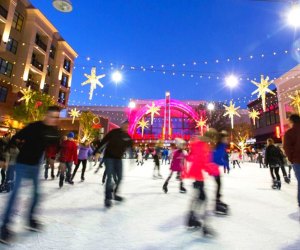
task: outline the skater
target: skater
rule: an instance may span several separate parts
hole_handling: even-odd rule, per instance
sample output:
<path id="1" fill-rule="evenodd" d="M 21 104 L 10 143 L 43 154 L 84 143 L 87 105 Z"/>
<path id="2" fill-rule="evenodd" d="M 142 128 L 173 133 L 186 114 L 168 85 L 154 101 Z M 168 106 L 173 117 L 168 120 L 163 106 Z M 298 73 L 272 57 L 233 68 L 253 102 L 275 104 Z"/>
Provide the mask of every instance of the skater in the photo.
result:
<path id="1" fill-rule="evenodd" d="M 7 148 L 9 140 L 9 134 L 5 134 L 3 138 L 0 139 L 0 163 L 1 175 L 1 179 L 0 190 L 3 189 L 6 177 L 6 173 L 8 165 L 8 159 Z"/>
<path id="2" fill-rule="evenodd" d="M 168 156 L 169 158 L 169 153 L 167 148 L 164 148 L 162 151 L 162 166 L 165 161 L 165 166 L 167 164 Z"/>
<path id="3" fill-rule="evenodd" d="M 270 172 L 273 182 L 272 188 L 280 190 L 281 188 L 281 182 L 279 173 L 279 169 L 282 162 L 283 162 L 282 155 L 279 148 L 274 145 L 274 141 L 272 138 L 268 138 L 270 139 L 267 139 L 267 146 L 265 154 L 265 164 L 270 167 Z"/>
<path id="4" fill-rule="evenodd" d="M 180 183 L 179 188 L 180 193 L 186 193 L 186 190 L 183 184 L 183 183 L 182 179 L 180 175 L 185 163 L 185 159 L 187 155 L 187 153 L 184 149 L 186 143 L 184 140 L 177 138 L 175 140 L 175 145 L 176 143 L 177 150 L 174 151 L 173 156 L 173 157 L 170 169 L 171 171 L 169 176 L 166 180 L 163 186 L 163 190 L 166 194 L 168 191 L 168 183 L 171 178 L 173 174 L 173 172 L 177 172 L 177 175 L 179 178 Z"/>
<path id="5" fill-rule="evenodd" d="M 263 156 L 262 152 L 258 152 L 257 160 L 259 164 L 260 168 L 265 168 L 265 164 L 263 162 Z"/>
<path id="6" fill-rule="evenodd" d="M 233 166 L 233 168 L 235 168 L 236 163 L 240 169 L 241 167 L 239 162 L 240 158 L 239 153 L 237 150 L 234 150 L 231 155 L 231 159 Z"/>
<path id="7" fill-rule="evenodd" d="M 218 134 L 216 146 L 213 152 L 213 159 L 214 163 L 222 167 L 224 166 L 228 166 L 229 165 L 228 156 L 226 149 L 228 145 L 228 134 L 226 131 L 222 131 Z M 215 211 L 218 215 L 219 214 L 227 215 L 228 211 L 228 205 L 225 203 L 221 201 L 221 190 L 222 184 L 221 179 L 221 175 L 217 176 L 215 179 L 217 185 L 216 196 L 216 200 Z"/>
<path id="8" fill-rule="evenodd" d="M 207 132 L 206 132 L 204 137 L 195 137 L 191 139 L 190 146 L 190 153 L 187 158 L 190 163 L 190 168 L 185 167 L 183 170 L 182 177 L 187 178 L 194 179 L 195 181 L 193 185 L 195 192 L 194 198 L 192 199 L 190 211 L 189 210 L 187 221 L 187 226 L 193 228 L 202 228 L 203 235 L 206 237 L 213 237 L 215 234 L 213 230 L 208 226 L 207 215 L 208 213 L 206 209 L 207 205 L 207 198 L 204 187 L 204 178 L 203 171 L 205 171 L 216 178 L 220 174 L 218 166 L 212 162 L 212 148 L 209 146 L 215 144 L 213 142 L 217 132 L 211 129 Z"/>
<path id="9" fill-rule="evenodd" d="M 97 174 L 101 167 L 102 169 L 104 162 L 104 157 L 105 147 L 101 152 L 96 154 L 95 159 L 95 166 L 97 161 L 98 162 L 100 158 L 100 161 L 98 166 L 94 173 Z"/>
<path id="10" fill-rule="evenodd" d="M 11 230 L 9 229 L 9 225 L 14 208 L 15 202 L 17 199 L 17 195 L 21 186 L 22 179 L 30 179 L 33 183 L 32 202 L 30 206 L 27 222 L 29 229 L 37 231 L 41 229 L 41 225 L 36 216 L 36 209 L 39 199 L 39 172 L 41 165 L 41 161 L 46 147 L 51 144 L 58 142 L 60 137 L 57 127 L 59 119 L 60 108 L 55 106 L 50 106 L 47 111 L 44 120 L 32 123 L 21 130 L 13 137 L 10 143 L 16 142 L 17 140 L 22 141 L 22 147 L 20 147 L 20 152 L 17 158 L 17 163 L 15 164 L 16 176 L 15 185 L 13 191 L 11 193 L 6 205 L 4 212 L 0 235 L 0 241 L 3 243 L 7 243 L 11 240 L 12 234 Z M 28 188 L 26 186 L 21 188 Z"/>
<path id="11" fill-rule="evenodd" d="M 6 152 L 6 157 L 8 164 L 5 181 L 4 185 L 0 189 L 1 192 L 9 192 L 13 189 L 14 185 L 15 173 L 15 166 L 18 154 L 19 154 L 19 150 L 16 142 L 10 142 L 8 146 Z"/>
<path id="12" fill-rule="evenodd" d="M 137 161 L 137 165 L 138 167 L 140 163 L 141 165 L 141 167 L 144 163 L 143 162 L 143 153 L 141 149 L 139 149 L 137 153 L 137 157 L 138 163 Z"/>
<path id="13" fill-rule="evenodd" d="M 104 205 L 108 208 L 112 206 L 112 199 L 119 201 L 123 201 L 122 197 L 118 195 L 119 187 L 121 183 L 123 174 L 122 158 L 127 148 L 131 148 L 133 143 L 128 133 L 128 121 L 122 122 L 121 128 L 114 129 L 109 132 L 103 139 L 95 150 L 94 154 L 102 150 L 102 147 L 106 146 L 105 152 L 104 159 L 106 170 L 107 178 L 105 188 L 105 196 Z M 118 178 L 115 182 L 115 188 L 113 188 L 112 179 L 114 175 Z"/>
<path id="14" fill-rule="evenodd" d="M 294 114 L 289 117 L 288 122 L 289 120 L 290 129 L 285 133 L 284 138 L 284 143 L 283 145 L 285 153 L 288 159 L 291 163 L 293 167 L 296 177 L 298 184 L 298 201 L 299 213 L 300 211 L 300 116 L 296 114 Z M 300 221 L 300 217 L 299 215 L 299 219 Z"/>
<path id="15" fill-rule="evenodd" d="M 59 150 L 59 145 L 49 145 L 46 149 L 45 153 L 46 159 L 45 170 L 44 177 L 47 181 L 48 177 L 48 173 L 49 167 L 51 170 L 51 175 L 52 181 L 55 177 L 54 170 L 55 165 L 54 167 L 56 156 Z"/>
<path id="16" fill-rule="evenodd" d="M 162 175 L 160 173 L 160 162 L 159 160 L 161 152 L 161 147 L 157 144 L 153 152 L 153 154 L 152 154 L 155 166 L 153 172 L 153 177 L 154 179 L 158 178 L 162 178 Z M 155 173 L 157 170 L 157 176 Z"/>
<path id="17" fill-rule="evenodd" d="M 74 136 L 75 136 L 73 132 L 69 132 L 67 136 L 67 140 L 63 141 L 60 147 L 60 164 L 59 169 L 60 167 L 60 172 L 59 187 L 62 188 L 64 181 L 72 185 L 75 183 L 71 180 L 72 168 L 73 162 L 76 166 L 78 163 L 78 161 L 77 146 L 74 140 Z M 66 178 L 65 175 L 65 171 L 66 173 Z"/>
<path id="18" fill-rule="evenodd" d="M 82 163 L 81 181 L 84 181 L 85 179 L 84 175 L 85 173 L 87 162 L 87 160 L 92 153 L 93 153 L 89 143 L 87 140 L 84 143 L 79 145 L 78 161 L 73 172 L 71 179 L 72 182 L 81 163 Z"/>

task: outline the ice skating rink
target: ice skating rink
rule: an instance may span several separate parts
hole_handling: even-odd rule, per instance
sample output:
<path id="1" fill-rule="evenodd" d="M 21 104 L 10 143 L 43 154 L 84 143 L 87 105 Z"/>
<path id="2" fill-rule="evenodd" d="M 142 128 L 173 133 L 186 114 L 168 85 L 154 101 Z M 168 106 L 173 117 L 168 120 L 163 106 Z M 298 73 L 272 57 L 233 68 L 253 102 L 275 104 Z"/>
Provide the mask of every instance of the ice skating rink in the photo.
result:
<path id="1" fill-rule="evenodd" d="M 87 168 L 86 181 L 80 183 L 80 172 L 77 172 L 74 187 L 67 184 L 61 189 L 58 188 L 58 179 L 45 181 L 40 181 L 43 195 L 40 210 L 40 219 L 46 225 L 43 233 L 34 233 L 26 231 L 24 227 L 24 217 L 28 207 L 28 192 L 23 189 L 19 199 L 18 207 L 14 220 L 14 230 L 18 233 L 15 240 L 9 248 L 0 244 L 0 249 L 60 250 L 81 249 L 135 249 L 147 250 L 182 249 L 211 249 L 250 250 L 300 249 L 300 227 L 296 199 L 296 181 L 293 174 L 291 185 L 283 183 L 281 191 L 272 190 L 269 169 L 260 169 L 257 164 L 249 163 L 242 164 L 242 169 L 232 169 L 230 174 L 223 175 L 223 201 L 229 204 L 231 212 L 230 216 L 217 216 L 212 213 L 215 186 L 208 176 L 206 188 L 210 201 L 209 206 L 210 214 L 209 223 L 218 235 L 213 239 L 204 238 L 201 231 L 189 230 L 185 227 L 185 221 L 192 193 L 191 182 L 185 182 L 189 193 L 185 194 L 179 193 L 179 185 L 174 176 L 169 185 L 169 193 L 165 195 L 162 191 L 163 179 L 152 179 L 153 161 L 149 160 L 142 166 L 136 166 L 135 160 L 125 160 L 125 173 L 121 193 L 126 199 L 122 204 L 115 202 L 111 209 L 105 209 L 103 205 L 103 187 L 101 183 L 103 169 L 94 175 L 94 169 Z M 8 195 L 0 193 L 1 214 Z M 169 165 L 162 166 L 162 174 L 165 180 L 169 172 Z"/>

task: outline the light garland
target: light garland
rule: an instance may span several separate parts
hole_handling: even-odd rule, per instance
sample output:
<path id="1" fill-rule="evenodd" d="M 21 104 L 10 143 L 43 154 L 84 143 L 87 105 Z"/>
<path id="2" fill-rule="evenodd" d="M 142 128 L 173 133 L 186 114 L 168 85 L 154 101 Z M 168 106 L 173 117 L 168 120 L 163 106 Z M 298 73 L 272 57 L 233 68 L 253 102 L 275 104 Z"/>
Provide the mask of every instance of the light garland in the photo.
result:
<path id="1" fill-rule="evenodd" d="M 290 95 L 289 97 L 291 100 L 291 105 L 296 109 L 297 109 L 299 116 L 300 114 L 300 91 L 296 90 L 294 94 L 295 95 Z"/>

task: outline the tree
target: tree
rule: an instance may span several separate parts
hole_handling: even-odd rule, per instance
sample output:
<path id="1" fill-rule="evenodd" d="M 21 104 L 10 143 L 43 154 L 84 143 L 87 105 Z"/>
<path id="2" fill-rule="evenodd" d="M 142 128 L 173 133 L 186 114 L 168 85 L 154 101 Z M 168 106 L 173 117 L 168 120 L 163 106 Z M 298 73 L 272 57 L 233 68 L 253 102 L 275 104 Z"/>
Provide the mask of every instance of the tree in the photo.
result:
<path id="1" fill-rule="evenodd" d="M 237 144 L 241 142 L 241 141 L 245 141 L 248 139 L 253 137 L 253 129 L 251 125 L 251 124 L 243 122 L 244 123 L 239 123 L 235 125 L 234 129 L 232 131 L 232 141 Z"/>
<path id="2" fill-rule="evenodd" d="M 14 108 L 12 117 L 16 120 L 25 124 L 25 125 L 29 123 L 43 119 L 43 117 L 47 111 L 48 107 L 55 104 L 54 99 L 48 95 L 43 93 L 39 91 L 33 91 L 27 105 L 25 101 L 22 101 L 17 104 Z"/>
<path id="3" fill-rule="evenodd" d="M 99 138 L 99 133 L 100 133 L 99 129 L 94 123 L 95 119 L 99 119 L 98 116 L 90 111 L 83 111 L 80 116 L 79 120 L 80 124 L 80 133 L 81 141 L 90 140 L 90 141 L 96 138 Z"/>

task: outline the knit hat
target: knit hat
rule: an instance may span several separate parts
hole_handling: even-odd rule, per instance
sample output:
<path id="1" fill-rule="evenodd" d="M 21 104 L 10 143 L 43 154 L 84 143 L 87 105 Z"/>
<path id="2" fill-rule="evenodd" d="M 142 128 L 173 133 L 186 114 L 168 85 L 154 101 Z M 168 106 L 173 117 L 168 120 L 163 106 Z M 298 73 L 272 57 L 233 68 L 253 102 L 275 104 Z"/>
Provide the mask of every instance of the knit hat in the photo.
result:
<path id="1" fill-rule="evenodd" d="M 74 138 L 75 136 L 76 135 L 72 132 L 69 132 L 67 136 L 69 138 Z"/>

